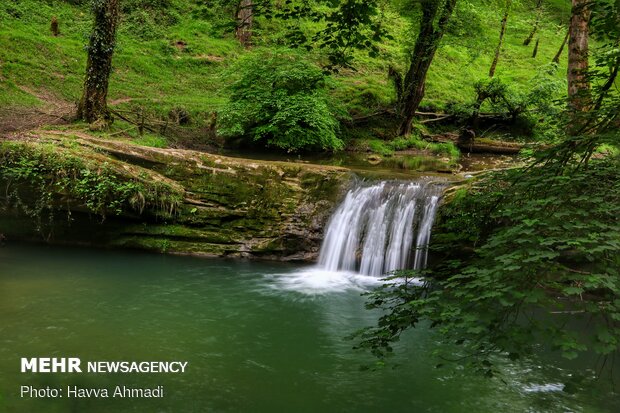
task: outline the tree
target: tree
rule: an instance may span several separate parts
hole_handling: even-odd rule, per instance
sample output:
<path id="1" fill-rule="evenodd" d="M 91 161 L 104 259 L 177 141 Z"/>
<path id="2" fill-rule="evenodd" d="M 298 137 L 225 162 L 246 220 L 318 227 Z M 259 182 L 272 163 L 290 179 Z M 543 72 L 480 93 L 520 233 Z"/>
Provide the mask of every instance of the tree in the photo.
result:
<path id="1" fill-rule="evenodd" d="M 237 79 L 229 88 L 231 94 L 229 103 L 219 112 L 219 133 L 230 138 L 241 138 L 245 143 L 258 142 L 263 145 L 283 149 L 289 152 L 313 149 L 324 150 L 341 150 L 344 144 L 337 136 L 339 123 L 332 103 L 328 95 L 328 78 L 323 70 L 310 62 L 298 51 L 287 49 L 274 49 L 266 51 L 259 50 L 240 59 L 232 70 Z"/>
<path id="2" fill-rule="evenodd" d="M 501 21 L 501 25 L 499 41 L 496 49 L 489 73 L 489 77 L 493 78 L 498 63 L 501 50 L 506 30 L 507 20 L 509 15 L 509 11 L 511 6 L 512 0 L 508 0 L 506 7 L 505 12 Z"/>
<path id="3" fill-rule="evenodd" d="M 420 0 L 421 9 L 420 26 L 415 44 L 410 56 L 410 66 L 404 78 L 396 84 L 401 84 L 402 90 L 397 91 L 400 98 L 398 104 L 402 120 L 398 132 L 400 136 L 409 135 L 412 130 L 412 123 L 416 112 L 425 94 L 425 87 L 427 74 L 451 16 L 458 0 Z"/>
<path id="4" fill-rule="evenodd" d="M 574 7 L 573 19 L 587 20 L 589 24 L 582 25 L 570 31 L 580 37 L 574 40 L 572 52 L 569 56 L 569 69 L 567 74 L 569 81 L 569 104 L 566 130 L 569 137 L 558 150 L 558 156 L 562 156 L 563 164 L 568 164 L 572 158 L 578 158 L 580 163 L 587 166 L 597 147 L 604 144 L 618 147 L 620 143 L 620 135 L 618 131 L 620 124 L 620 95 L 616 86 L 620 69 L 620 3 L 608 0 L 599 0 Z M 592 67 L 589 66 L 588 39 L 590 33 L 598 38 L 602 45 L 597 48 Z"/>
<path id="5" fill-rule="evenodd" d="M 237 38 L 244 47 L 248 47 L 250 44 L 252 32 L 254 14 L 253 7 L 253 0 L 241 0 L 238 4 L 236 13 L 237 23 L 235 33 Z"/>
<path id="6" fill-rule="evenodd" d="M 91 123 L 102 122 L 106 124 L 111 119 L 107 104 L 107 98 L 109 79 L 112 68 L 112 59 L 116 44 L 116 31 L 119 20 L 119 0 L 92 0 L 92 7 L 94 18 L 93 28 L 89 39 L 87 65 L 83 93 L 78 106 L 77 117 Z"/>
<path id="7" fill-rule="evenodd" d="M 523 43 L 524 46 L 528 46 L 530 44 L 534 37 L 538 29 L 540 22 L 542 11 L 542 0 L 537 0 L 536 7 L 535 5 L 536 18 L 534 24 L 530 33 Z"/>
<path id="8" fill-rule="evenodd" d="M 590 83 L 588 77 L 589 32 L 588 25 L 591 13 L 588 4 L 588 0 L 572 0 L 572 14 L 569 31 L 569 58 L 567 78 L 568 82 L 568 91 L 569 105 L 572 112 L 580 112 L 587 111 L 590 103 L 589 95 Z"/>
<path id="9" fill-rule="evenodd" d="M 563 40 L 560 47 L 558 51 L 552 60 L 553 63 L 559 64 L 560 58 L 563 52 L 565 46 L 568 40 L 570 32 L 570 30 L 571 29 L 567 30 Z"/>
<path id="10" fill-rule="evenodd" d="M 536 58 L 539 48 L 540 38 L 538 38 L 535 44 L 534 50 L 533 50 L 532 54 L 532 58 Z"/>

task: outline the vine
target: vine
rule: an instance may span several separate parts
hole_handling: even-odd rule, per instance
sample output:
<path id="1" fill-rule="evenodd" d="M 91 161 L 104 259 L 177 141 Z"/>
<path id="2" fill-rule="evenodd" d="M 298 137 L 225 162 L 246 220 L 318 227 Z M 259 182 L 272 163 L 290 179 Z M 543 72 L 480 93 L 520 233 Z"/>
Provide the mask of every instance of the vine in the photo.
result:
<path id="1" fill-rule="evenodd" d="M 6 142 L 0 145 L 0 182 L 4 183 L 4 208 L 15 208 L 35 221 L 37 232 L 43 233 L 45 225 L 52 226 L 55 213 L 62 210 L 66 211 L 68 220 L 71 220 L 71 209 L 83 209 L 100 217 L 102 221 L 111 216 L 148 213 L 158 218 L 173 218 L 177 213 L 182 200 L 180 191 L 164 183 L 148 180 L 146 176 L 128 176 L 121 173 L 111 163 L 78 156 L 45 146 L 35 146 L 27 143 L 15 142 Z"/>

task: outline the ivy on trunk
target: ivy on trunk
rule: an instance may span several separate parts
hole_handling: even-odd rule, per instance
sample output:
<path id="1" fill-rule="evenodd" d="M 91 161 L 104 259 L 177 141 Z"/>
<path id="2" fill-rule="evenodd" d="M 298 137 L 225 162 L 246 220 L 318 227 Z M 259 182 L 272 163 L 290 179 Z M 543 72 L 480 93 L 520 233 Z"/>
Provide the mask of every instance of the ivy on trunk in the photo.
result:
<path id="1" fill-rule="evenodd" d="M 421 0 L 422 13 L 419 32 L 410 60 L 410 66 L 403 83 L 399 107 L 402 119 L 398 134 L 402 136 L 411 134 L 413 118 L 425 94 L 426 76 L 450 18 L 455 7 L 457 0 Z"/>
<path id="2" fill-rule="evenodd" d="M 94 20 L 93 28 L 89 39 L 87 65 L 83 93 L 78 106 L 78 117 L 90 123 L 102 122 L 106 123 L 111 119 L 107 104 L 107 98 L 109 79 L 112 68 L 112 59 L 115 47 L 116 30 L 119 22 L 119 0 L 93 0 L 92 5 Z"/>

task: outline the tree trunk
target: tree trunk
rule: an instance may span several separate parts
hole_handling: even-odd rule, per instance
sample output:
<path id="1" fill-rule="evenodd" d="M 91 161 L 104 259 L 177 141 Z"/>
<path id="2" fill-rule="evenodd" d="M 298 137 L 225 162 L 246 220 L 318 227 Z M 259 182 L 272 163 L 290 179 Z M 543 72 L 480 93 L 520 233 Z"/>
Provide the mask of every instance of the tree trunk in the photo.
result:
<path id="1" fill-rule="evenodd" d="M 509 16 L 509 12 L 511 1 L 507 5 L 506 10 L 501 22 L 501 26 L 499 42 L 495 52 L 494 58 L 491 65 L 489 73 L 489 77 L 494 77 L 500 54 L 502 45 L 503 45 L 503 41 L 505 34 L 508 16 Z"/>
<path id="2" fill-rule="evenodd" d="M 89 43 L 86 75 L 83 93 L 78 106 L 78 118 L 85 120 L 90 123 L 102 121 L 106 123 L 111 119 L 107 104 L 107 95 L 110 75 L 112 67 L 112 61 L 115 45 L 116 30 L 119 20 L 119 0 L 93 0 L 94 23 Z"/>
<path id="3" fill-rule="evenodd" d="M 405 77 L 404 86 L 400 108 L 403 116 L 403 121 L 399 129 L 399 136 L 410 135 L 412 128 L 412 123 L 416 112 L 425 94 L 425 80 L 437 47 L 434 40 L 434 29 L 432 24 L 432 20 L 422 22 L 421 29 L 412 54 L 410 67 Z"/>
<path id="4" fill-rule="evenodd" d="M 251 41 L 253 21 L 253 4 L 252 0 L 241 0 L 238 5 L 237 14 L 237 20 L 236 37 L 244 47 L 248 47 Z"/>
<path id="5" fill-rule="evenodd" d="M 540 38 L 537 39 L 532 55 L 532 58 L 536 58 L 539 48 L 539 46 Z"/>
<path id="6" fill-rule="evenodd" d="M 524 41 L 522 45 L 527 46 L 530 44 L 534 37 L 538 29 L 540 22 L 542 12 L 541 8 L 542 4 L 542 0 L 538 0 L 535 10 L 536 14 L 536 19 L 533 27 L 532 30 L 528 36 Z"/>
<path id="7" fill-rule="evenodd" d="M 532 30 L 528 36 L 524 41 L 523 44 L 524 46 L 528 46 L 530 44 L 538 29 L 539 22 L 538 19 L 537 19 L 532 29 Z"/>
<path id="8" fill-rule="evenodd" d="M 554 63 L 559 64 L 560 58 L 563 52 L 565 46 L 568 40 L 570 32 L 570 29 L 567 31 L 562 43 L 558 51 L 554 57 L 552 61 Z"/>
<path id="9" fill-rule="evenodd" d="M 589 93 L 590 89 L 590 83 L 588 77 L 588 42 L 589 32 L 588 25 L 591 13 L 588 7 L 588 0 L 572 0 L 572 16 L 570 25 L 569 48 L 569 59 L 567 76 L 568 82 L 568 93 L 569 105 L 572 111 L 577 112 L 587 111 L 590 103 Z"/>
<path id="10" fill-rule="evenodd" d="M 398 131 L 399 136 L 409 135 L 412 130 L 412 123 L 416 112 L 425 94 L 425 84 L 428 71 L 455 6 L 457 0 L 447 0 L 445 5 L 436 0 L 421 0 L 422 14 L 418 36 L 411 57 L 410 67 L 404 79 L 402 97 L 399 103 L 399 107 L 402 121 Z M 434 24 L 435 18 L 441 9 L 441 13 L 436 28 Z"/>
<path id="11" fill-rule="evenodd" d="M 471 120 L 470 123 L 473 131 L 479 131 L 479 119 L 481 107 L 484 102 L 489 96 L 484 93 L 479 92 L 475 102 Z"/>
<path id="12" fill-rule="evenodd" d="M 55 37 L 59 36 L 60 32 L 59 29 L 59 25 L 58 20 L 56 16 L 53 16 L 51 20 L 50 30 L 51 30 L 53 36 Z"/>

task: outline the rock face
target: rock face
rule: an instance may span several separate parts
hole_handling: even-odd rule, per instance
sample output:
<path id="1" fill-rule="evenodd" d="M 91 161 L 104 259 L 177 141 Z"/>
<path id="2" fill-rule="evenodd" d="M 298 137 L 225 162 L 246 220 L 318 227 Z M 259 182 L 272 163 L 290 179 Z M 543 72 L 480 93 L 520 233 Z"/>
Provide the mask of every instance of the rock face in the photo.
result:
<path id="1" fill-rule="evenodd" d="M 292 163 L 259 161 L 233 158 L 192 151 L 144 147 L 117 141 L 99 139 L 80 133 L 42 131 L 0 140 L 0 231 L 9 239 L 44 239 L 49 242 L 144 249 L 172 253 L 222 257 L 241 257 L 286 260 L 313 260 L 317 256 L 326 223 L 331 212 L 350 184 L 352 173 L 342 168 Z M 39 205 L 41 199 L 46 199 L 47 205 L 34 215 L 28 205 Z M 101 185 L 111 187 L 105 193 L 99 189 Z M 92 175 L 98 178 L 89 184 Z"/>

